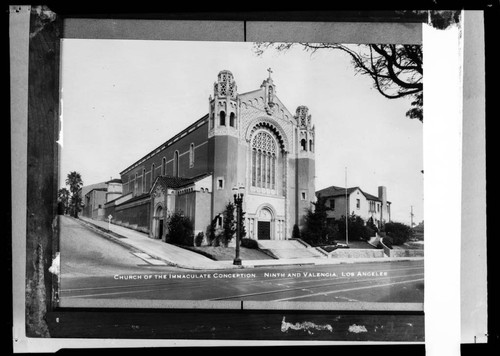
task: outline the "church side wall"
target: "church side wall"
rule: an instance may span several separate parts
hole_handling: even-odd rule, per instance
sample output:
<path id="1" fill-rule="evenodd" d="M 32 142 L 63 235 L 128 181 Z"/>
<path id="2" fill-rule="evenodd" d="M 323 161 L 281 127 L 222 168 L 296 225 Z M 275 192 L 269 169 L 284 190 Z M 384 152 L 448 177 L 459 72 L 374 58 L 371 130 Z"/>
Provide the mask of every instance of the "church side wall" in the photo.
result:
<path id="1" fill-rule="evenodd" d="M 200 232 L 202 232 L 206 235 L 209 226 L 210 226 L 212 219 L 211 212 L 209 208 L 212 200 L 212 194 L 208 192 L 202 192 L 196 191 L 195 194 L 196 205 L 195 210 L 195 224 L 194 229 L 195 235 Z"/>
<path id="2" fill-rule="evenodd" d="M 124 205 L 116 207 L 106 209 L 106 217 L 110 214 L 113 215 L 113 221 L 118 224 L 132 228 L 139 231 L 149 233 L 150 209 L 150 203 L 149 199 L 146 201 L 134 204 L 129 204 L 125 203 Z"/>
<path id="3" fill-rule="evenodd" d="M 166 174 L 172 176 L 174 173 L 174 157 L 175 151 L 179 151 L 179 177 L 191 178 L 209 172 L 208 155 L 208 146 L 207 135 L 208 125 L 206 121 L 199 127 L 190 132 L 172 144 L 148 159 L 133 169 L 121 176 L 123 184 L 123 193 L 124 195 L 134 190 L 135 178 L 136 172 L 138 177 L 138 189 L 140 194 L 142 192 L 143 182 L 143 169 L 146 169 L 145 184 L 145 191 L 148 191 L 157 176 L 161 175 L 163 157 L 166 157 Z M 194 161 L 191 167 L 190 162 L 189 153 L 191 144 L 194 144 Z M 152 166 L 154 162 L 155 167 L 154 174 L 152 174 Z"/>

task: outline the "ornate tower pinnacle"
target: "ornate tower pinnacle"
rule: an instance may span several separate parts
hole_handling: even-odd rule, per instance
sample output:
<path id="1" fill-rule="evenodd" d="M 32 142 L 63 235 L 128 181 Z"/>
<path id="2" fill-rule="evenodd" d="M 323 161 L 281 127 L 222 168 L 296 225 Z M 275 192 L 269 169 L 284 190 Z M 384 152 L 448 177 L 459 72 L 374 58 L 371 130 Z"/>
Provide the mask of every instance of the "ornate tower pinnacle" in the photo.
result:
<path id="1" fill-rule="evenodd" d="M 311 116 L 308 112 L 308 107 L 306 106 L 298 106 L 296 110 L 296 114 L 295 117 L 297 121 L 297 125 L 301 128 L 311 128 Z"/>
<path id="2" fill-rule="evenodd" d="M 308 106 L 297 106 L 295 118 L 299 131 L 299 152 L 314 152 L 315 139 L 314 128 L 311 123 L 311 116 L 308 112 Z"/>
<path id="3" fill-rule="evenodd" d="M 217 82 L 214 83 L 214 97 L 227 97 L 235 99 L 237 95 L 237 87 L 232 73 L 228 70 L 223 70 L 219 72 Z"/>
<path id="4" fill-rule="evenodd" d="M 272 114 L 272 109 L 275 104 L 275 101 L 276 87 L 273 82 L 271 75 L 273 72 L 271 68 L 266 69 L 269 73 L 268 78 L 264 80 L 262 84 L 261 83 L 261 88 L 264 88 L 265 92 L 265 108 L 268 114 Z"/>
<path id="5" fill-rule="evenodd" d="M 218 134 L 236 134 L 236 130 L 238 127 L 238 118 L 239 114 L 237 86 L 232 73 L 228 70 L 223 70 L 218 73 L 217 80 L 214 84 L 214 96 L 209 96 L 209 116 L 210 120 L 209 131 L 210 129 L 209 135 Z"/>

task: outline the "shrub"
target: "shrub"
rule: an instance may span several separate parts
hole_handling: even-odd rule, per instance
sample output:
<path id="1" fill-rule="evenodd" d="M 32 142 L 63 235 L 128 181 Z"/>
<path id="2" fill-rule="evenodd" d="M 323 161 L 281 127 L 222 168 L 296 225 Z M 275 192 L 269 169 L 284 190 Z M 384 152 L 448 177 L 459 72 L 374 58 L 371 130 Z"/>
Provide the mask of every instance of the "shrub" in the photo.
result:
<path id="1" fill-rule="evenodd" d="M 385 231 L 387 236 L 391 238 L 392 244 L 397 245 L 402 245 L 412 237 L 412 231 L 409 225 L 397 222 L 386 222 L 385 225 Z"/>
<path id="2" fill-rule="evenodd" d="M 217 228 L 214 230 L 213 237 L 210 242 L 210 245 L 216 247 L 221 246 L 223 238 L 223 229 L 221 228 Z"/>
<path id="3" fill-rule="evenodd" d="M 222 238 L 221 242 L 223 246 L 227 246 L 234 236 L 235 236 L 236 230 L 235 206 L 233 203 L 229 202 L 226 206 L 225 210 L 223 214 L 223 230 L 221 238 Z"/>
<path id="4" fill-rule="evenodd" d="M 300 239 L 301 237 L 300 231 L 298 226 L 296 225 L 298 224 L 294 224 L 292 232 L 292 238 L 295 239 Z"/>
<path id="5" fill-rule="evenodd" d="M 204 237 L 204 233 L 203 232 L 199 232 L 196 236 L 195 241 L 195 245 L 199 247 L 200 246 L 202 245 Z"/>
<path id="6" fill-rule="evenodd" d="M 168 232 L 166 236 L 166 242 L 183 245 L 192 246 L 194 241 L 193 230 L 193 225 L 191 220 L 183 215 L 178 213 L 174 213 L 169 219 L 167 224 Z"/>
<path id="7" fill-rule="evenodd" d="M 375 236 L 375 232 L 369 224 L 365 224 L 364 220 L 359 216 L 353 214 L 348 217 L 348 234 L 349 240 L 356 241 L 365 240 L 369 240 L 370 237 Z M 337 226 L 342 240 L 346 240 L 345 221 L 345 217 L 342 215 L 341 219 L 337 220 Z"/>
<path id="8" fill-rule="evenodd" d="M 251 249 L 258 249 L 258 244 L 256 240 L 249 238 L 242 238 L 241 241 L 241 247 L 243 247 Z"/>

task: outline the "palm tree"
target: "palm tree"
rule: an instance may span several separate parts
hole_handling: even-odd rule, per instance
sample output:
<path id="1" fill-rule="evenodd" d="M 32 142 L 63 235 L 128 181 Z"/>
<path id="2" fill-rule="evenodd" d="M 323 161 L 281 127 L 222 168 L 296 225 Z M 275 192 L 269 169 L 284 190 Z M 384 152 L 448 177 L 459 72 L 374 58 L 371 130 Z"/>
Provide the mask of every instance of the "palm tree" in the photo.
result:
<path id="1" fill-rule="evenodd" d="M 71 194 L 71 215 L 76 218 L 78 217 L 78 213 L 81 208 L 81 201 L 82 199 L 79 192 L 83 184 L 83 181 L 79 172 L 74 171 L 69 173 L 65 182 L 69 187 Z"/>
<path id="2" fill-rule="evenodd" d="M 62 207 L 64 215 L 65 214 L 67 214 L 69 210 L 70 190 L 69 192 L 67 188 L 60 188 L 58 192 L 58 200 Z"/>

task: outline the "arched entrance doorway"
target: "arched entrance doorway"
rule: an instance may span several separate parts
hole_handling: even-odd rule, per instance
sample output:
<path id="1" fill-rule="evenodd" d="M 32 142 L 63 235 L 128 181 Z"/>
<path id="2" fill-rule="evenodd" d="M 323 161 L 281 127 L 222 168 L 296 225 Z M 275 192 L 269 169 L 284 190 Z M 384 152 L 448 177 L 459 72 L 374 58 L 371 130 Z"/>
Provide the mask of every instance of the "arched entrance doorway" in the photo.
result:
<path id="1" fill-rule="evenodd" d="M 159 239 L 163 238 L 164 228 L 164 210 L 163 208 L 160 204 L 156 209 L 154 214 L 154 218 L 153 222 L 154 222 L 153 230 L 153 234 L 154 238 Z"/>
<path id="2" fill-rule="evenodd" d="M 267 207 L 263 207 L 259 212 L 258 216 L 257 227 L 257 240 L 270 240 L 272 237 L 273 230 L 272 232 L 273 212 Z"/>

